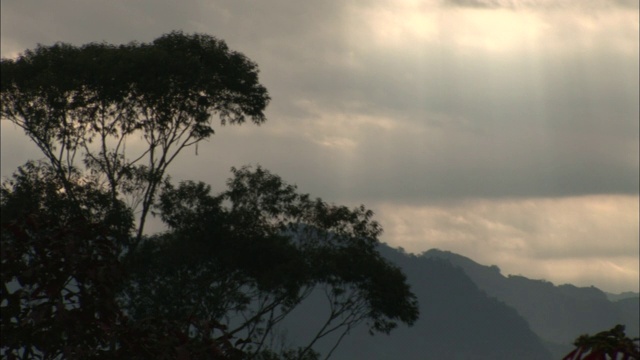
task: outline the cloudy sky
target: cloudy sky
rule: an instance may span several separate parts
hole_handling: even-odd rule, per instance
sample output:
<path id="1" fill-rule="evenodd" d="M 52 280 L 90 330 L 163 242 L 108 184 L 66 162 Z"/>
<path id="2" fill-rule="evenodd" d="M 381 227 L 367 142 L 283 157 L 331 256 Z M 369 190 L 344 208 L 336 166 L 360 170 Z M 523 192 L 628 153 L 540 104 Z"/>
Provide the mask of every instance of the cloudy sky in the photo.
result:
<path id="1" fill-rule="evenodd" d="M 267 124 L 216 128 L 216 135 L 195 153 L 187 150 L 172 169 L 172 178 L 202 180 L 221 190 L 231 167 L 257 163 L 297 185 L 300 190 L 338 204 L 365 205 L 373 210 L 385 229 L 382 240 L 416 254 L 434 247 L 457 252 L 481 263 L 498 265 L 505 274 L 518 274 L 559 284 L 594 285 L 611 292 L 639 289 L 639 81 L 639 13 L 637 0 L 344 0 L 322 1 L 275 0 L 93 1 L 65 0 L 50 2 L 23 0 L 1 2 L 1 56 L 13 57 L 39 43 L 49 45 L 61 40 L 78 45 L 99 40 L 111 43 L 146 42 L 173 30 L 210 34 L 226 41 L 230 48 L 243 53 L 260 65 L 262 81 L 272 95 Z M 1 176 L 10 175 L 17 166 L 39 154 L 30 141 L 9 123 L 2 120 Z"/>

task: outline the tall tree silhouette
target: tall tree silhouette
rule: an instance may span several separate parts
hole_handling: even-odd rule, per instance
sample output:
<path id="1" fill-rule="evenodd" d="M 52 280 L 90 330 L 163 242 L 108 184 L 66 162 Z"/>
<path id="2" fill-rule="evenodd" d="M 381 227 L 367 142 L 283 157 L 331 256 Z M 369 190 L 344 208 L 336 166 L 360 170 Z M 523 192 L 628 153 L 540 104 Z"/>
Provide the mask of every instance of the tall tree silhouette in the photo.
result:
<path id="1" fill-rule="evenodd" d="M 218 116 L 222 124 L 263 123 L 269 93 L 258 81 L 258 67 L 243 55 L 228 49 L 224 42 L 207 35 L 173 32 L 148 43 L 133 43 L 117 46 L 96 42 L 78 47 L 61 43 L 29 50 L 15 59 L 1 59 L 1 116 L 19 126 L 44 154 L 45 161 L 27 163 L 2 184 L 2 288 L 0 306 L 2 313 L 2 355 L 10 358 L 79 359 L 101 358 L 286 359 L 310 360 L 318 357 L 313 345 L 320 339 L 336 336 L 336 346 L 355 325 L 366 322 L 371 332 L 389 333 L 399 323 L 412 324 L 418 316 L 417 303 L 401 270 L 383 259 L 376 249 L 381 229 L 364 206 L 351 209 L 312 199 L 261 167 L 234 169 L 226 191 L 214 196 L 206 184 L 187 182 L 174 186 L 166 177 L 167 169 L 184 148 L 196 145 L 213 134 L 211 116 Z M 326 295 L 327 319 L 309 341 L 294 348 L 276 349 L 269 345 L 279 324 L 311 293 L 320 291 Z M 145 219 L 154 210 L 169 227 L 169 231 L 145 236 Z M 138 153 L 130 152 L 135 139 L 145 145 Z"/>
<path id="2" fill-rule="evenodd" d="M 133 208 L 140 206 L 137 234 L 133 246 L 140 242 L 148 213 L 153 203 L 157 188 L 170 164 L 185 147 L 196 145 L 213 134 L 211 116 L 217 114 L 222 124 L 241 124 L 249 117 L 256 125 L 266 121 L 263 111 L 269 101 L 267 90 L 258 82 L 258 66 L 240 53 L 229 50 L 224 42 L 208 35 L 187 35 L 180 32 L 173 32 L 148 43 L 133 43 L 117 46 L 101 43 L 92 43 L 78 47 L 62 43 L 30 49 L 16 59 L 1 59 L 1 115 L 20 127 L 43 152 L 72 197 L 70 179 L 74 168 L 84 164 L 91 174 L 105 183 L 114 199 L 126 194 Z M 142 138 L 147 145 L 140 151 L 131 153 L 131 140 Z"/>

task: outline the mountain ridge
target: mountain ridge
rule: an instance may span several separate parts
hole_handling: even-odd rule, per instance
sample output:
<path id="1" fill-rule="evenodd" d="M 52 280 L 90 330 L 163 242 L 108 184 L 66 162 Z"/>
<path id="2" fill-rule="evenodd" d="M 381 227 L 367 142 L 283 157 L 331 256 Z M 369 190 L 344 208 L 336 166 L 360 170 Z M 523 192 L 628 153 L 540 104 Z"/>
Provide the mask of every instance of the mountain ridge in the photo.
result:
<path id="1" fill-rule="evenodd" d="M 362 324 L 353 329 L 330 358 L 339 360 L 362 359 L 392 360 L 451 359 L 504 360 L 510 359 L 533 360 L 551 360 L 552 356 L 538 336 L 533 332 L 525 319 L 514 309 L 482 292 L 463 270 L 442 259 L 426 259 L 383 245 L 377 250 L 389 261 L 402 269 L 420 304 L 420 318 L 412 327 L 400 326 L 392 331 L 390 335 L 378 334 L 371 336 Z M 314 317 L 321 307 L 321 296 L 311 296 L 283 325 L 287 332 L 287 339 L 290 344 L 304 343 L 306 325 L 317 323 Z M 334 344 L 335 337 L 319 343 L 317 349 L 326 356 Z"/>
<path id="2" fill-rule="evenodd" d="M 545 343 L 556 358 L 572 348 L 572 342 L 581 334 L 598 332 L 611 328 L 617 324 L 624 324 L 630 337 L 634 337 L 640 335 L 638 310 L 640 298 L 627 295 L 623 300 L 611 301 L 606 293 L 595 287 L 578 287 L 570 284 L 556 285 L 544 280 L 534 280 L 518 275 L 503 276 L 496 265 L 488 266 L 479 264 L 467 257 L 448 251 L 431 249 L 418 256 L 426 258 L 439 258 L 448 260 L 454 265 L 460 267 L 474 282 L 481 289 L 490 296 L 504 302 L 513 308 L 528 321 L 532 329 Z"/>
<path id="3" fill-rule="evenodd" d="M 364 323 L 352 329 L 332 355 L 332 359 L 340 360 L 361 359 L 383 360 L 456 359 L 500 360 L 504 359 L 541 360 L 561 359 L 574 348 L 573 341 L 579 336 L 586 333 L 592 334 L 609 329 L 619 323 L 627 326 L 627 335 L 633 336 L 637 329 L 632 323 L 639 318 L 638 309 L 640 299 L 631 297 L 612 302 L 605 293 L 594 287 L 578 287 L 568 284 L 557 286 L 545 280 L 532 280 L 522 276 L 504 276 L 498 267 L 482 265 L 462 255 L 434 249 L 419 255 L 412 254 L 381 244 L 378 249 L 381 255 L 404 271 L 412 290 L 418 298 L 421 316 L 412 327 L 400 326 L 387 335 L 383 334 L 370 335 Z M 311 296 L 296 309 L 282 326 L 289 345 L 304 344 L 309 335 L 309 329 L 320 321 L 323 305 L 322 293 Z M 331 351 L 337 337 L 328 337 L 317 343 L 316 350 L 325 355 Z"/>

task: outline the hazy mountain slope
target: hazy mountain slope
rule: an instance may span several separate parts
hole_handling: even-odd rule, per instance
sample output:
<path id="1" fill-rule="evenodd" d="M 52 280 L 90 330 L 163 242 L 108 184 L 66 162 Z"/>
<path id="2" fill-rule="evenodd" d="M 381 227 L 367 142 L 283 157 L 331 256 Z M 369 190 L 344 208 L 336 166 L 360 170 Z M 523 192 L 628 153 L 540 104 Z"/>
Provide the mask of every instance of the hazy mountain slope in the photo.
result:
<path id="1" fill-rule="evenodd" d="M 359 359 L 394 359 L 485 359 L 489 360 L 512 359 L 551 359 L 550 353 L 546 350 L 541 341 L 530 329 L 528 324 L 515 310 L 496 300 L 486 297 L 461 269 L 456 268 L 447 261 L 418 257 L 401 253 L 385 246 L 380 249 L 386 257 L 403 269 L 414 292 L 419 297 L 421 314 L 417 323 L 412 328 L 404 327 L 397 328 L 388 336 L 379 333 L 371 337 L 363 326 L 353 330 L 336 351 L 332 359 L 346 360 Z M 287 324 L 287 339 L 294 342 L 309 335 L 307 325 L 315 323 L 314 315 L 318 311 L 314 304 L 321 304 L 321 299 L 315 298 L 303 305 Z M 330 348 L 330 342 L 326 342 L 320 349 L 325 354 Z"/>
<path id="2" fill-rule="evenodd" d="M 629 323 L 627 325 L 627 333 L 633 335 L 631 336 L 640 337 L 640 297 L 636 297 L 632 298 L 626 298 L 613 302 L 613 304 L 621 313 L 624 319 L 628 319 Z"/>
<path id="3" fill-rule="evenodd" d="M 605 294 L 610 301 L 615 302 L 619 300 L 622 300 L 630 298 L 636 298 L 640 297 L 640 293 L 632 292 L 624 292 L 617 294 L 616 294 L 605 292 Z"/>
<path id="4" fill-rule="evenodd" d="M 627 335 L 638 336 L 638 299 L 631 299 L 619 304 L 609 301 L 605 293 L 595 287 L 579 288 L 572 285 L 554 286 L 552 283 L 540 280 L 533 280 L 520 276 L 503 276 L 497 267 L 484 266 L 476 263 L 470 259 L 453 253 L 436 250 L 429 250 L 420 257 L 446 259 L 453 264 L 462 268 L 465 272 L 483 291 L 513 307 L 528 321 L 532 328 L 546 343 L 548 348 L 553 351 L 554 356 L 560 355 L 565 349 L 570 349 L 572 341 L 581 334 L 597 332 L 608 329 L 619 323 L 627 325 Z"/>

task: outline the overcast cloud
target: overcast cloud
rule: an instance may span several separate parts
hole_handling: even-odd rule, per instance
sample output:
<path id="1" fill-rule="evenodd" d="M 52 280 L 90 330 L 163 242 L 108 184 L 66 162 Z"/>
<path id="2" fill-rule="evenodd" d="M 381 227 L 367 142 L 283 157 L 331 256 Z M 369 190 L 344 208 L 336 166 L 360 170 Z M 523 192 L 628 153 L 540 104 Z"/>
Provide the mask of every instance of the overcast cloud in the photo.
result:
<path id="1" fill-rule="evenodd" d="M 203 180 L 221 189 L 231 167 L 258 163 L 308 192 L 332 202 L 353 205 L 363 203 L 376 212 L 386 231 L 381 240 L 417 253 L 435 247 L 460 253 L 483 263 L 499 265 L 503 271 L 563 283 L 594 285 L 609 291 L 638 290 L 639 245 L 638 214 L 639 160 L 639 17 L 637 1 L 576 0 L 559 2 L 550 0 L 344 1 L 309 2 L 292 0 L 252 1 L 66 1 L 47 2 L 25 0 L 1 3 L 1 56 L 12 57 L 28 48 L 60 41 L 78 44 L 95 41 L 115 43 L 146 42 L 172 30 L 207 33 L 221 39 L 259 64 L 262 81 L 272 96 L 266 125 L 218 128 L 211 141 L 200 146 L 198 156 L 187 150 L 173 168 L 173 178 Z M 6 176 L 26 160 L 40 155 L 12 125 L 2 121 L 2 176 Z"/>

